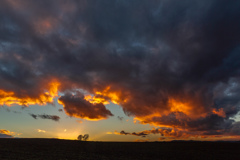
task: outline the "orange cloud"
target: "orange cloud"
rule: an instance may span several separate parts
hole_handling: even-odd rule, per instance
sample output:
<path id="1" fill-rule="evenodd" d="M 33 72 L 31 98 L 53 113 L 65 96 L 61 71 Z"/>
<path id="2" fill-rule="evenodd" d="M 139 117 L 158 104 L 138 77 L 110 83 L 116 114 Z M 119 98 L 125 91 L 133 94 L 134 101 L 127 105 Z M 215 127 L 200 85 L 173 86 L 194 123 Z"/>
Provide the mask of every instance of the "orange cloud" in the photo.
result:
<path id="1" fill-rule="evenodd" d="M 184 102 L 178 101 L 175 99 L 171 98 L 168 100 L 168 104 L 170 108 L 170 112 L 181 112 L 186 114 L 189 115 L 191 114 L 191 110 L 192 110 L 191 104 L 187 103 L 189 102 Z"/>
<path id="2" fill-rule="evenodd" d="M 1 129 L 0 132 L 2 134 L 10 135 L 14 133 L 15 132 L 11 132 L 8 130 Z"/>
<path id="3" fill-rule="evenodd" d="M 225 118 L 226 117 L 226 113 L 224 112 L 223 108 L 218 109 L 218 110 L 214 108 L 212 111 L 212 113 L 213 113 L 221 117 Z"/>
<path id="4" fill-rule="evenodd" d="M 20 135 L 22 133 L 17 133 L 9 131 L 10 130 L 0 129 L 0 138 L 12 138 L 16 135 Z"/>
<path id="5" fill-rule="evenodd" d="M 108 101 L 102 97 L 98 96 L 87 95 L 83 98 L 88 101 L 89 101 L 89 102 L 94 104 L 98 103 L 102 103 L 106 105 L 107 104 L 109 104 L 109 101 Z"/>
<path id="6" fill-rule="evenodd" d="M 94 96 L 88 95 L 85 96 L 85 99 L 92 103 L 98 103 L 109 104 L 109 100 L 110 101 L 115 104 L 119 104 L 123 102 L 126 102 L 127 101 L 126 96 L 124 99 L 122 93 L 123 92 L 115 90 L 110 87 L 112 86 L 107 86 L 106 88 L 101 91 L 100 91 L 96 89 L 93 90 L 95 90 L 94 92 Z"/>
<path id="7" fill-rule="evenodd" d="M 84 123 L 83 122 L 82 120 L 76 120 L 76 122 L 80 123 Z"/>
<path id="8" fill-rule="evenodd" d="M 37 97 L 35 98 L 26 96 L 22 97 L 18 96 L 17 94 L 12 91 L 8 91 L 0 90 L 0 105 L 6 105 L 10 107 L 10 106 L 15 105 L 22 105 L 26 106 L 33 105 L 45 105 L 48 103 L 52 103 L 54 98 L 58 96 L 58 88 L 60 84 L 58 81 L 54 80 L 47 85 L 47 90 L 43 93 L 42 93 Z"/>

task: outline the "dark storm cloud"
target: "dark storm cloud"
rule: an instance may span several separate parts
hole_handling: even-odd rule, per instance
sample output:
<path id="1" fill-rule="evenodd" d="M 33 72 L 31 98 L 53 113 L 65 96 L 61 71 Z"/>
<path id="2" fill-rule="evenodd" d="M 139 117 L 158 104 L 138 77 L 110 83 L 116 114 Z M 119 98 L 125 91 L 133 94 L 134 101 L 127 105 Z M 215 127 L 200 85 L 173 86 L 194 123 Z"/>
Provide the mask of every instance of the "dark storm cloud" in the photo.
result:
<path id="1" fill-rule="evenodd" d="M 35 119 L 39 118 L 44 119 L 49 119 L 55 121 L 59 121 L 60 117 L 56 115 L 51 115 L 43 114 L 41 115 L 29 114 L 31 116 Z"/>
<path id="2" fill-rule="evenodd" d="M 81 93 L 77 92 L 76 95 L 73 95 L 69 93 L 67 93 L 63 96 L 62 96 L 57 100 L 64 106 L 64 110 L 68 115 L 80 118 L 85 118 L 91 120 L 96 120 L 105 119 L 109 117 L 114 115 L 101 103 L 93 104 L 88 101 L 84 99 L 84 97 Z"/>
<path id="3" fill-rule="evenodd" d="M 240 73 L 240 9 L 240 2 L 219 0 L 184 0 L 180 2 L 175 0 L 134 1 L 57 1 L 16 1 L 6 0 L 0 2 L 0 89 L 7 91 L 13 91 L 15 96 L 20 99 L 28 97 L 37 98 L 48 89 L 47 83 L 53 78 L 57 79 L 61 85 L 59 89 L 65 94 L 59 99 L 65 106 L 64 111 L 71 116 L 94 118 L 101 116 L 106 118 L 113 114 L 101 104 L 90 104 L 81 96 L 73 96 L 64 93 L 79 89 L 83 89 L 94 95 L 97 91 L 102 92 L 110 86 L 108 93 L 117 93 L 118 97 L 117 101 L 122 107 L 125 113 L 136 117 L 143 123 L 153 123 L 160 125 L 187 127 L 191 131 L 200 131 L 213 132 L 218 130 L 227 131 L 239 135 L 238 128 L 239 124 L 231 119 L 239 113 Z M 181 106 L 186 103 L 188 107 L 173 108 L 176 103 Z M 111 94 L 105 93 L 105 99 L 112 99 Z"/>

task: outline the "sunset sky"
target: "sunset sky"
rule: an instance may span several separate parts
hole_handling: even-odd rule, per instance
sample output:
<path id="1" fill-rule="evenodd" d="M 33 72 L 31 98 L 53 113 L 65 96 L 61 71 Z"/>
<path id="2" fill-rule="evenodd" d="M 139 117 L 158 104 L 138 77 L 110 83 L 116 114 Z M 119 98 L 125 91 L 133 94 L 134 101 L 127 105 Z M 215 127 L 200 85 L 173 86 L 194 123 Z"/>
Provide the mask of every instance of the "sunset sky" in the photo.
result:
<path id="1" fill-rule="evenodd" d="M 49 0 L 0 0 L 0 138 L 47 138 L 76 139 L 79 134 L 90 134 L 90 141 L 152 141 L 195 140 L 207 141 L 222 140 L 240 140 L 240 20 L 240 1 L 211 0 Z"/>

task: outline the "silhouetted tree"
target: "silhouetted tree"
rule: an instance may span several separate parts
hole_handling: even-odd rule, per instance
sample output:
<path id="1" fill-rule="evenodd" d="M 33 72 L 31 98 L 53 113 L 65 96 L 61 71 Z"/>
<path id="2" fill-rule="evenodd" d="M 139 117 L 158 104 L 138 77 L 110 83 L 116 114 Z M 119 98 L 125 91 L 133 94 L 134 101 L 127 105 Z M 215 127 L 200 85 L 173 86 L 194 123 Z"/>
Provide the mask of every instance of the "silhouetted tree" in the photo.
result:
<path id="1" fill-rule="evenodd" d="M 81 135 L 79 135 L 77 139 L 80 141 L 82 141 L 83 136 Z"/>
<path id="2" fill-rule="evenodd" d="M 87 141 L 89 137 L 89 134 L 85 134 L 83 137 L 83 135 L 79 135 L 77 139 L 80 141 Z"/>
<path id="3" fill-rule="evenodd" d="M 88 140 L 89 136 L 90 135 L 86 134 L 83 136 L 83 140 L 86 141 Z"/>

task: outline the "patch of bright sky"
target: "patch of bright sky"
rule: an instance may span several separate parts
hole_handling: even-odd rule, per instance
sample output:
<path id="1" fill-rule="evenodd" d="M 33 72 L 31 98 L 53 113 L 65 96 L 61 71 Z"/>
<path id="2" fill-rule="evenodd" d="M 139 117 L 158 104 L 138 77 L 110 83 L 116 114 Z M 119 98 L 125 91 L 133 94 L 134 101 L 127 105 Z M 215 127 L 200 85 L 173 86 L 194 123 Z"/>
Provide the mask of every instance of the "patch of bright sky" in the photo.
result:
<path id="1" fill-rule="evenodd" d="M 120 106 L 115 104 L 111 103 L 105 106 L 115 115 L 105 120 L 95 121 L 90 121 L 82 119 L 67 116 L 64 112 L 59 112 L 58 110 L 63 108 L 63 106 L 58 104 L 56 98 L 54 105 L 50 105 L 42 106 L 35 105 L 24 108 L 21 107 L 23 106 L 3 107 L 0 108 L 0 129 L 4 129 L 8 130 L 12 132 L 22 133 L 16 137 L 25 138 L 53 138 L 72 139 L 76 139 L 79 134 L 89 134 L 90 136 L 89 140 L 96 141 L 133 141 L 136 139 L 140 139 L 141 137 L 110 134 L 107 133 L 116 131 L 119 132 L 123 130 L 127 132 L 139 132 L 143 130 L 148 130 L 152 128 L 150 125 L 134 124 L 133 117 L 129 117 L 125 115 Z M 52 120 L 39 118 L 35 119 L 28 114 L 41 114 L 56 115 L 60 117 L 60 120 L 57 122 Z M 117 118 L 118 116 L 123 117 L 122 121 Z M 39 129 L 47 132 L 38 132 Z M 82 123 L 76 122 L 81 119 Z"/>

